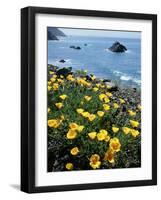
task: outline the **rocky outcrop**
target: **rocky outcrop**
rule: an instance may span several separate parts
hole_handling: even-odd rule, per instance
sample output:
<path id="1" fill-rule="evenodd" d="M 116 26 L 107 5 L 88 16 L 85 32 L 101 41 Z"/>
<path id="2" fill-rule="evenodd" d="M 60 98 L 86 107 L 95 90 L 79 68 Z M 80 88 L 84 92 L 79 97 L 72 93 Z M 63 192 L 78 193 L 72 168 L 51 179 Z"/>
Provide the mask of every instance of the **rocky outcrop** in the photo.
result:
<path id="1" fill-rule="evenodd" d="M 109 49 L 110 51 L 118 53 L 122 53 L 128 50 L 127 49 L 124 45 L 123 45 L 120 43 L 116 41 Z"/>
<path id="2" fill-rule="evenodd" d="M 72 67 L 68 67 L 70 68 L 62 68 L 58 70 L 57 71 L 56 73 L 58 76 L 63 75 L 65 77 L 69 75 L 69 74 L 73 74 L 72 71 Z"/>
<path id="3" fill-rule="evenodd" d="M 50 71 L 55 72 L 58 70 L 58 67 L 51 64 L 48 64 L 48 69 L 49 67 Z"/>
<path id="4" fill-rule="evenodd" d="M 58 36 L 65 37 L 66 35 L 61 31 L 57 28 L 53 27 L 48 27 L 47 32 L 48 36 L 48 40 L 59 40 L 58 37 Z"/>
<path id="5" fill-rule="evenodd" d="M 50 40 L 58 40 L 58 39 L 55 35 L 48 31 L 47 35 L 48 34 L 47 36 L 49 41 Z"/>

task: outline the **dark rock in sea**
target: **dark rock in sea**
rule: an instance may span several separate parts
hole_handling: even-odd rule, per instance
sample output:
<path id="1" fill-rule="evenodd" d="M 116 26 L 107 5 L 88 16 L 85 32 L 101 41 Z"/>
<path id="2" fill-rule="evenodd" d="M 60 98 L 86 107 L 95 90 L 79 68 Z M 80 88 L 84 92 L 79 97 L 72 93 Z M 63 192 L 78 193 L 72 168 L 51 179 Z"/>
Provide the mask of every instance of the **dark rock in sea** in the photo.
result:
<path id="1" fill-rule="evenodd" d="M 75 49 L 77 50 L 80 50 L 81 48 L 82 47 L 72 45 L 72 46 L 69 47 Z"/>
<path id="2" fill-rule="evenodd" d="M 86 42 L 84 45 L 85 46 L 87 46 Z"/>
<path id="3" fill-rule="evenodd" d="M 124 45 L 123 45 L 120 43 L 116 41 L 109 49 L 110 51 L 118 53 L 122 53 L 128 50 L 127 49 Z"/>
<path id="4" fill-rule="evenodd" d="M 75 46 L 71 45 L 70 48 L 75 48 Z"/>
<path id="5" fill-rule="evenodd" d="M 69 75 L 70 74 L 72 74 L 71 70 L 72 72 L 72 68 L 70 67 L 68 68 L 63 68 L 59 69 L 56 73 L 58 76 L 63 75 L 65 77 Z"/>
<path id="6" fill-rule="evenodd" d="M 78 46 L 74 48 L 77 50 L 80 50 L 82 48 Z"/>
<path id="7" fill-rule="evenodd" d="M 111 80 L 109 79 L 104 79 L 103 82 L 111 82 Z"/>
<path id="8" fill-rule="evenodd" d="M 63 59 L 62 58 L 59 62 L 63 63 L 67 62 Z"/>

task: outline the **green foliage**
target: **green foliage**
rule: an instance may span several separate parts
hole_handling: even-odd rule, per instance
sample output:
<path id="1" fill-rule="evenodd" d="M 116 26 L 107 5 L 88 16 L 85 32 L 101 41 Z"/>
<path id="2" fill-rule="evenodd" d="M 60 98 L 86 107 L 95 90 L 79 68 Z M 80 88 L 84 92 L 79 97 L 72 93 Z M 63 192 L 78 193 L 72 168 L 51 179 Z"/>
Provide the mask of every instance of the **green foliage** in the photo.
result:
<path id="1" fill-rule="evenodd" d="M 135 137 L 130 133 L 126 135 L 123 131 L 121 127 L 129 127 L 129 129 L 137 130 L 141 133 L 141 113 L 138 107 L 139 100 L 135 98 L 132 104 L 127 100 L 134 96 L 132 90 L 128 90 L 127 95 L 123 94 L 121 90 L 113 92 L 111 97 L 109 97 L 110 101 L 108 104 L 111 108 L 106 112 L 103 107 L 104 100 L 100 100 L 99 95 L 101 94 L 105 94 L 110 91 L 103 82 L 99 82 L 100 85 L 98 91 L 93 92 L 93 88 L 98 86 L 97 85 L 96 81 L 88 81 L 82 78 L 86 76 L 85 71 L 79 70 L 73 76 L 73 80 L 69 80 L 64 78 L 56 77 L 54 82 L 52 82 L 50 78 L 55 74 L 50 75 L 50 68 L 48 71 L 48 86 L 52 87 L 48 91 L 48 108 L 50 109 L 48 113 L 48 120 L 56 119 L 60 123 L 58 127 L 54 128 L 48 124 L 48 171 L 60 171 L 67 170 L 65 166 L 68 162 L 73 164 L 73 170 L 84 170 L 93 169 L 90 165 L 90 159 L 93 154 L 98 154 L 100 157 L 101 164 L 99 168 L 103 169 L 133 167 L 140 167 L 141 163 L 141 138 L 140 134 Z M 109 160 L 104 160 L 105 153 L 110 149 L 110 140 L 108 141 L 103 140 L 99 142 L 98 138 L 92 139 L 88 136 L 88 133 L 93 132 L 98 132 L 103 129 L 107 131 L 110 138 L 117 138 L 120 142 L 121 146 L 120 150 L 114 152 L 114 162 L 110 162 Z M 71 123 L 75 123 L 79 126 L 83 125 L 84 129 L 80 132 L 77 131 L 77 136 L 73 139 L 68 139 L 67 134 L 70 129 L 69 127 Z M 93 114 L 97 117 L 91 121 L 77 112 L 78 107 L 91 114 Z M 77 155 L 71 155 L 71 148 L 78 147 L 79 151 Z M 130 123 L 131 119 L 139 122 L 139 127 L 133 127 Z M 53 83 L 58 83 L 60 88 L 54 90 L 53 88 Z M 133 116 L 129 116 L 128 110 L 132 110 L 136 114 Z M 115 134 L 111 127 L 118 127 L 119 131 Z M 62 103 L 63 107 L 59 109 L 55 104 L 59 102 Z M 98 116 L 97 111 L 103 111 L 104 115 L 102 117 Z M 113 107 L 113 103 L 117 103 L 119 107 L 117 109 Z M 59 97 L 62 95 L 68 95 L 64 100 Z M 88 102 L 85 98 L 85 96 L 92 97 Z M 120 103 L 120 98 L 125 99 L 125 103 Z M 80 75 L 82 82 L 81 84 L 78 80 Z M 60 84 L 58 79 L 62 80 Z M 140 92 L 138 94 L 139 98 L 140 99 Z"/>

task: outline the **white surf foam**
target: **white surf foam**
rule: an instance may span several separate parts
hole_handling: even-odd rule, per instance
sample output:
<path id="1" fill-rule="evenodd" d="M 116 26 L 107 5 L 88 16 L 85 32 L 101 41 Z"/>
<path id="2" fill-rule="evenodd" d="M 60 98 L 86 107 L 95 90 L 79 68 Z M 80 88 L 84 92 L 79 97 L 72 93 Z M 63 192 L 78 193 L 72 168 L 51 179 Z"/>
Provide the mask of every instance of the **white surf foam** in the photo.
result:
<path id="1" fill-rule="evenodd" d="M 126 81 L 130 81 L 130 80 L 135 83 L 139 85 L 141 84 L 141 80 L 140 80 L 136 78 L 126 74 L 119 71 L 115 71 L 117 70 L 113 71 L 113 72 L 115 75 L 116 76 L 117 76 L 121 79 L 119 80 Z"/>

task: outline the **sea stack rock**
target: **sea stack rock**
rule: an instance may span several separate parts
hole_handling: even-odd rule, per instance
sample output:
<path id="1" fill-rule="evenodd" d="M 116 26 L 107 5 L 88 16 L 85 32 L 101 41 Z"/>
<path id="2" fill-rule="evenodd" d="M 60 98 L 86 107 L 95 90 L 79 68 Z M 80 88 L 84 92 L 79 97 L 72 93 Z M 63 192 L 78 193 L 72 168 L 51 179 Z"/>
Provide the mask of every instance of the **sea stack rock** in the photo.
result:
<path id="1" fill-rule="evenodd" d="M 113 44 L 109 49 L 110 51 L 118 53 L 122 53 L 128 50 L 127 49 L 124 45 L 123 45 L 120 43 L 116 41 L 114 44 L 113 42 Z"/>
<path id="2" fill-rule="evenodd" d="M 63 59 L 62 59 L 58 62 L 63 63 L 67 62 Z"/>

